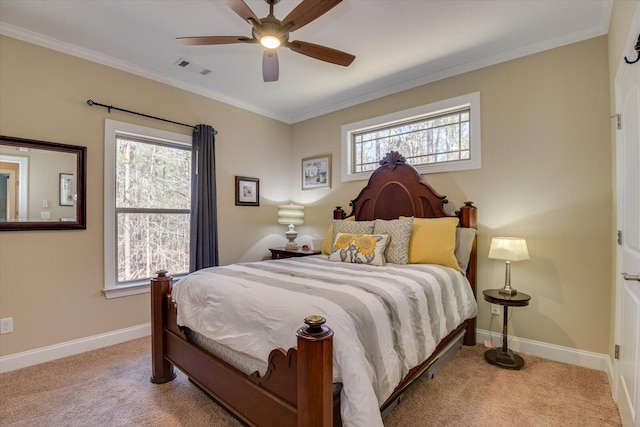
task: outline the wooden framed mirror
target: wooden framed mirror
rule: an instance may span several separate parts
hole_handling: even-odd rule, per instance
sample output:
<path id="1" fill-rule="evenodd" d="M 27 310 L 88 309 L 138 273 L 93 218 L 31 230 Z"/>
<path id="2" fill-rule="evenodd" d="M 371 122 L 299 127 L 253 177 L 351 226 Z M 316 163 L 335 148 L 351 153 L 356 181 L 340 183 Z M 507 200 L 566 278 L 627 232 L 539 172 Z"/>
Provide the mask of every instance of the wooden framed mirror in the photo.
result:
<path id="1" fill-rule="evenodd" d="M 0 136 L 0 231 L 86 229 L 86 147 L 4 136 Z"/>

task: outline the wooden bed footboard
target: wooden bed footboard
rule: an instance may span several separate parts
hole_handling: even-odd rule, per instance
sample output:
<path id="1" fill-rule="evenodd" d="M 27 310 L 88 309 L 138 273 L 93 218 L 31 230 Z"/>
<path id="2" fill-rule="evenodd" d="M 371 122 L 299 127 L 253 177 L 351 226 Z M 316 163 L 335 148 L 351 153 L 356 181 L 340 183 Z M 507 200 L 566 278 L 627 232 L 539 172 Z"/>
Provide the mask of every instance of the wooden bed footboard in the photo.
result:
<path id="1" fill-rule="evenodd" d="M 327 427 L 334 425 L 334 413 L 339 414 L 339 400 L 334 399 L 332 379 L 333 331 L 325 325 L 325 319 L 320 316 L 310 316 L 305 319 L 305 325 L 297 331 L 297 347 L 288 350 L 276 349 L 270 353 L 268 371 L 261 377 L 257 372 L 247 375 L 189 341 L 176 322 L 177 309 L 171 298 L 172 278 L 161 270 L 151 281 L 152 329 L 152 370 L 151 383 L 163 383 L 175 379 L 174 365 L 187 375 L 190 379 L 241 420 L 249 425 L 272 426 Z"/>
<path id="2" fill-rule="evenodd" d="M 189 379 L 242 421 L 251 426 L 279 426 L 318 427 L 341 426 L 339 389 L 334 389 L 332 382 L 333 331 L 324 325 L 325 319 L 320 316 L 310 316 L 305 319 L 305 325 L 297 331 L 297 348 L 273 350 L 269 355 L 267 372 L 261 376 L 257 371 L 249 376 L 191 341 L 185 329 L 177 325 L 177 307 L 171 296 L 173 280 L 165 271 L 161 271 L 151 280 L 152 338 L 152 371 L 151 382 L 161 384 L 172 380 L 176 377 L 174 365 L 187 375 Z M 381 411 L 392 405 L 416 379 L 438 359 L 440 351 L 460 333 L 465 330 L 464 344 L 469 346 L 467 337 L 470 333 L 475 343 L 475 319 L 468 319 L 441 341 L 429 359 L 411 370 L 382 406 Z"/>

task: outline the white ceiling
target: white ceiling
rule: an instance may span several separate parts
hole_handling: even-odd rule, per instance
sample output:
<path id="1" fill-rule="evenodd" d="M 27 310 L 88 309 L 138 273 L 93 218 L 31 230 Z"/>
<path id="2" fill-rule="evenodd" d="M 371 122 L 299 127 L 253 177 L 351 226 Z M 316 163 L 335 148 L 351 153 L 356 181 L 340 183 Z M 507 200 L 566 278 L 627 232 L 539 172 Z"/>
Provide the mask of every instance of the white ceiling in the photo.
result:
<path id="1" fill-rule="evenodd" d="M 355 54 L 356 60 L 348 67 L 333 65 L 284 49 L 279 49 L 280 76 L 277 82 L 266 83 L 261 79 L 262 47 L 243 44 L 185 47 L 174 39 L 179 36 L 224 35 L 251 37 L 251 26 L 226 6 L 224 0 L 0 0 L 0 33 L 160 81 L 288 123 L 293 123 L 453 75 L 607 33 L 613 0 L 345 0 L 316 20 L 291 34 L 291 38 L 322 45 Z M 275 16 L 282 20 L 301 0 L 282 0 L 275 7 Z M 213 71 L 205 76 L 176 66 L 178 59 L 184 59 Z M 262 0 L 244 0 L 260 19 L 268 14 L 268 5 Z M 117 99 L 95 101 L 117 104 Z"/>

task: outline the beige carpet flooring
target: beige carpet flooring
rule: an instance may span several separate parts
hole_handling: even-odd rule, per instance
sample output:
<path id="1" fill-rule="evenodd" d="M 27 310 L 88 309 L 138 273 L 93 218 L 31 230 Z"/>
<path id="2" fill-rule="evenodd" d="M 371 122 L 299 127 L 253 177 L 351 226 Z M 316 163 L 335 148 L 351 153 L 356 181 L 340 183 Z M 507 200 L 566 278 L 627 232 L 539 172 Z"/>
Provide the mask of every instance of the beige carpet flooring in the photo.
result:
<path id="1" fill-rule="evenodd" d="M 202 426 L 229 427 L 242 425 L 188 381 L 181 372 L 173 382 L 160 385 L 150 384 L 150 338 L 143 338 L 106 348 L 11 372 L 0 374 L 0 426 Z M 526 366 L 520 371 L 505 370 L 487 364 L 483 358 L 484 347 L 463 347 L 456 358 L 431 381 L 419 381 L 406 393 L 400 405 L 393 410 L 385 420 L 385 427 L 438 426 L 621 426 L 619 415 L 612 398 L 605 373 L 524 355 Z"/>

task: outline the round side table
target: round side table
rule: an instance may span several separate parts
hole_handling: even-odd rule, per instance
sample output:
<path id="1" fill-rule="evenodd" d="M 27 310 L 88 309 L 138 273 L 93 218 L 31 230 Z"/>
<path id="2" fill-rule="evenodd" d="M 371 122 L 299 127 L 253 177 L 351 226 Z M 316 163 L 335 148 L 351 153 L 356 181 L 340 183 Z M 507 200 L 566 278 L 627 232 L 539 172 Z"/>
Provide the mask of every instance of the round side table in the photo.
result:
<path id="1" fill-rule="evenodd" d="M 489 363 L 500 367 L 518 370 L 524 366 L 524 361 L 522 357 L 508 348 L 508 307 L 518 307 L 527 306 L 531 298 L 530 295 L 520 292 L 512 295 L 501 293 L 499 289 L 483 290 L 484 299 L 491 303 L 500 305 L 504 307 L 503 320 L 503 340 L 501 348 L 494 348 L 490 349 L 485 352 L 485 358 Z"/>

